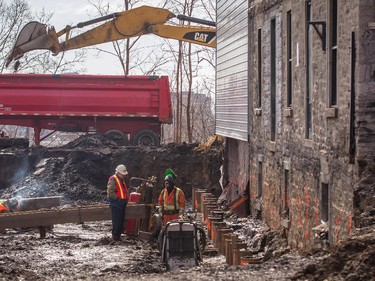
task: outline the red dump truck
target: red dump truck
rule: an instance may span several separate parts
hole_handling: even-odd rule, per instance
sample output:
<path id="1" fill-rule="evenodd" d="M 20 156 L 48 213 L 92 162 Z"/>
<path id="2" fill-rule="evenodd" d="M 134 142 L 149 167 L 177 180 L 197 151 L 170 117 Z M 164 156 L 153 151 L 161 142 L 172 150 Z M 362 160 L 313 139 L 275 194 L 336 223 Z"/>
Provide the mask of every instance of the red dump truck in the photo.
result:
<path id="1" fill-rule="evenodd" d="M 115 76 L 66 74 L 62 75 L 26 74 L 0 74 L 0 125 L 16 125 L 34 128 L 35 144 L 39 144 L 41 140 L 41 129 L 48 129 L 54 131 L 77 132 L 88 132 L 106 134 L 114 139 L 127 141 L 134 145 L 159 145 L 162 123 L 172 123 L 172 111 L 168 77 L 144 76 Z"/>

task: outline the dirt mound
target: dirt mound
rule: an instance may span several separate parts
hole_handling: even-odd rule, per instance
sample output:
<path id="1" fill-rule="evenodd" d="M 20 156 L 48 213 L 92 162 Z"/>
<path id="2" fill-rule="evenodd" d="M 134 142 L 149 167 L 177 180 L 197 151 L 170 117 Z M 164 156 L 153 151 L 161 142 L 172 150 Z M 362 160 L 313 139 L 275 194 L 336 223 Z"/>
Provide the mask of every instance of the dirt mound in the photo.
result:
<path id="1" fill-rule="evenodd" d="M 104 147 L 117 148 L 118 144 L 110 138 L 105 135 L 93 134 L 95 135 L 84 135 L 76 139 L 61 147 L 62 148 L 68 149 L 83 148 L 106 148 Z"/>
<path id="2" fill-rule="evenodd" d="M 128 280 L 264 280 L 374 280 L 375 273 L 374 250 L 375 239 L 373 221 L 373 198 L 369 196 L 364 182 L 356 188 L 356 210 L 362 215 L 360 225 L 364 227 L 349 240 L 327 251 L 320 250 L 302 257 L 290 251 L 280 232 L 270 230 L 263 222 L 247 218 L 239 218 L 229 212 L 226 221 L 253 254 L 262 258 L 262 263 L 230 268 L 221 257 L 205 258 L 203 266 L 184 271 L 176 272 L 164 272 L 156 248 L 129 237 L 120 245 L 112 245 L 109 238 L 110 230 L 110 222 L 99 222 L 81 225 L 65 224 L 56 226 L 46 239 L 39 239 L 37 233 L 23 233 L 21 229 L 11 231 L 0 238 L 0 253 L 2 257 L 0 264 L 0 279 L 11 280 L 46 280 L 45 276 L 50 276 L 51 280 L 88 279 L 92 280 L 115 279 L 129 277 Z M 0 155 L 0 164 L 2 168 L 0 183 L 0 198 L 25 197 L 63 196 L 63 204 L 75 204 L 80 205 L 106 202 L 106 182 L 118 164 L 126 164 L 131 177 L 147 178 L 151 176 L 157 176 L 157 182 L 154 187 L 154 201 L 162 188 L 165 168 L 172 168 L 178 176 L 176 184 L 183 189 L 189 199 L 192 187 L 202 188 L 221 194 L 220 180 L 223 148 L 220 141 L 211 143 L 207 146 L 192 144 L 169 144 L 157 148 L 126 146 L 120 146 L 104 136 L 88 135 L 79 138 L 63 147 L 55 148 L 39 147 L 6 151 Z"/>
<path id="3" fill-rule="evenodd" d="M 0 138 L 0 149 L 13 148 L 25 148 L 29 147 L 29 140 L 26 138 Z"/>
<path id="4" fill-rule="evenodd" d="M 28 175 L 6 189 L 2 191 L 4 198 L 11 197 L 31 198 L 35 197 L 58 196 L 63 196 L 63 203 L 69 203 L 74 202 L 79 203 L 102 202 L 106 199 L 103 194 L 105 182 L 108 174 L 108 169 L 104 165 L 109 163 L 100 152 L 89 151 L 76 151 L 66 152 L 61 151 L 58 156 L 49 155 L 49 153 L 44 152 L 40 157 L 39 161 L 35 162 L 34 170 L 31 170 Z M 32 153 L 39 153 L 35 149 Z"/>
<path id="5" fill-rule="evenodd" d="M 154 175 L 158 178 L 154 188 L 154 202 L 163 186 L 165 168 L 173 168 L 177 175 L 176 185 L 183 189 L 187 198 L 191 198 L 191 190 L 193 186 L 204 187 L 208 190 L 221 190 L 219 182 L 221 174 L 220 169 L 222 162 L 222 146 L 216 145 L 204 152 L 196 151 L 197 144 L 170 144 L 158 147 L 119 146 L 105 136 L 93 135 L 87 135 L 75 140 L 63 147 L 57 148 L 49 148 L 37 147 L 24 150 L 16 154 L 3 155 L 2 163 L 9 163 L 10 158 L 21 158 L 25 165 L 19 165 L 20 161 L 13 161 L 15 166 L 9 168 L 15 173 L 2 181 L 5 187 L 0 187 L 0 198 L 21 197 L 26 198 L 52 196 L 63 196 L 63 203 L 85 204 L 102 203 L 106 201 L 106 184 L 109 177 L 114 173 L 115 167 L 119 164 L 125 164 L 129 172 L 128 185 L 130 187 L 129 179 L 132 177 L 147 178 Z M 14 177 L 16 171 L 20 176 Z"/>
<path id="6" fill-rule="evenodd" d="M 322 258 L 318 258 L 314 259 L 314 263 L 311 263 L 293 277 L 292 280 L 344 280 L 349 281 L 370 280 L 374 280 L 375 272 L 375 231 L 370 231 L 369 233 L 359 236 L 354 236 L 348 240 L 330 249 L 329 253 Z M 319 257 L 323 252 L 319 252 Z"/>
<path id="7" fill-rule="evenodd" d="M 358 227 L 364 228 L 375 225 L 375 178 L 374 171 L 365 178 L 360 182 L 356 185 L 354 192 L 354 207 L 355 217 L 354 215 L 355 225 Z"/>

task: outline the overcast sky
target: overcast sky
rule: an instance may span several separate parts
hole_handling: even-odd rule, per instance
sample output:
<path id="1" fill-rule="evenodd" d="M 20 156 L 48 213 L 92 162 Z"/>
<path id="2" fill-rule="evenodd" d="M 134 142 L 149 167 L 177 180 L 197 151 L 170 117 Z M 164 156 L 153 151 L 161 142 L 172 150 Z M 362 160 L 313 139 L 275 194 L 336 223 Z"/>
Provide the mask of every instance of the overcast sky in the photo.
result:
<path id="1" fill-rule="evenodd" d="M 57 31 L 61 30 L 67 25 L 75 25 L 80 22 L 86 21 L 94 17 L 96 14 L 91 4 L 84 0 L 57 0 L 53 1 L 43 0 L 27 0 L 31 8 L 35 12 L 40 12 L 43 8 L 48 13 L 54 13 L 48 25 L 53 25 Z M 84 67 L 87 69 L 86 73 L 93 74 L 123 74 L 122 70 L 117 60 L 113 56 L 103 53 L 98 57 L 92 54 L 94 53 L 89 51 Z M 111 8 L 114 12 L 123 10 L 123 0 L 110 0 Z M 111 42 L 104 45 L 108 49 L 112 48 Z M 69 51 L 64 56 L 69 57 Z"/>
<path id="2" fill-rule="evenodd" d="M 67 25 L 75 25 L 80 22 L 90 20 L 98 15 L 96 11 L 88 1 L 84 0 L 26 0 L 34 13 L 41 12 L 43 8 L 48 14 L 52 13 L 53 15 L 48 25 L 53 25 L 58 32 Z M 86 48 L 87 58 L 84 65 L 87 74 L 123 74 L 123 71 L 117 58 L 113 56 L 102 52 L 98 58 L 97 52 L 91 51 Z M 103 3 L 110 2 L 110 13 L 114 12 L 123 11 L 123 0 L 110 0 L 106 1 L 102 1 Z M 145 42 L 143 46 L 151 45 L 155 45 L 157 40 L 163 40 L 158 38 L 152 38 L 148 35 L 141 38 L 139 42 Z M 138 6 L 147 4 L 151 6 L 156 6 L 160 1 L 156 0 L 152 1 L 143 0 Z M 99 46 L 113 52 L 112 43 L 107 43 L 106 44 L 102 44 Z M 84 30 L 76 29 L 72 33 L 73 37 Z M 63 55 L 68 59 L 74 53 L 67 52 Z M 157 73 L 157 75 L 167 75 L 164 73 Z M 98 1 L 94 0 L 92 2 L 96 3 Z M 143 74 L 141 73 L 131 73 L 134 74 Z M 9 2 L 14 0 L 5 0 Z M 62 35 L 62 40 L 65 40 Z"/>
<path id="3" fill-rule="evenodd" d="M 43 8 L 48 13 L 53 13 L 53 16 L 48 24 L 54 26 L 57 32 L 67 25 L 75 25 L 80 22 L 86 21 L 95 17 L 97 17 L 97 13 L 91 4 L 90 4 L 85 0 L 26 0 L 34 12 L 40 12 Z M 87 51 L 88 56 L 84 66 L 89 74 L 123 74 L 122 69 L 117 59 L 110 55 L 103 53 L 101 53 L 99 58 L 93 55 L 93 51 Z M 158 46 L 165 40 L 153 35 L 145 35 L 140 38 L 137 44 L 145 48 L 148 46 Z M 101 3 L 110 3 L 110 13 L 121 11 L 124 9 L 123 0 L 106 0 Z M 165 2 L 165 0 L 142 0 L 137 6 L 146 5 L 158 7 L 157 6 Z M 113 51 L 112 43 L 100 44 L 101 49 L 103 47 Z M 77 29 L 72 32 L 73 36 L 81 32 Z M 178 42 L 174 40 L 169 40 L 171 44 L 178 44 Z M 167 75 L 167 73 L 154 73 L 157 75 Z M 69 58 L 69 52 L 65 52 L 65 57 Z M 96 4 L 99 0 L 92 0 Z M 171 11 L 178 14 L 178 11 Z M 131 73 L 134 74 L 143 74 L 141 73 Z M 14 0 L 5 0 L 9 2 Z"/>

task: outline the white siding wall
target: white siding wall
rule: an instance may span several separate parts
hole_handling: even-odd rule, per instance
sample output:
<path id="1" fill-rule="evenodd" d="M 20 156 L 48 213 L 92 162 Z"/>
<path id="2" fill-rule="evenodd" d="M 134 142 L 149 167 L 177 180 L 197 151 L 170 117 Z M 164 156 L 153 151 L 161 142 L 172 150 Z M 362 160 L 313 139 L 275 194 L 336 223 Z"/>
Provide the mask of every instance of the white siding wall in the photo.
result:
<path id="1" fill-rule="evenodd" d="M 248 140 L 248 12 L 248 0 L 217 0 L 217 51 L 216 90 L 216 123 L 215 132 L 220 135 L 246 141 Z"/>

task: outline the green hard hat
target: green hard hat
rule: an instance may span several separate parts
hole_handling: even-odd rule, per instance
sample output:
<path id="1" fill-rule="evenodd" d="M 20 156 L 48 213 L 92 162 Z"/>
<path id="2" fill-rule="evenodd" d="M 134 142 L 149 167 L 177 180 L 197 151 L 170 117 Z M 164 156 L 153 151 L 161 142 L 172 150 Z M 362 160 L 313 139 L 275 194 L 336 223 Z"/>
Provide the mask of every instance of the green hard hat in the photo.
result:
<path id="1" fill-rule="evenodd" d="M 165 170 L 165 176 L 169 176 L 168 175 L 172 177 L 174 179 L 176 179 L 177 176 L 171 168 L 169 168 Z"/>

